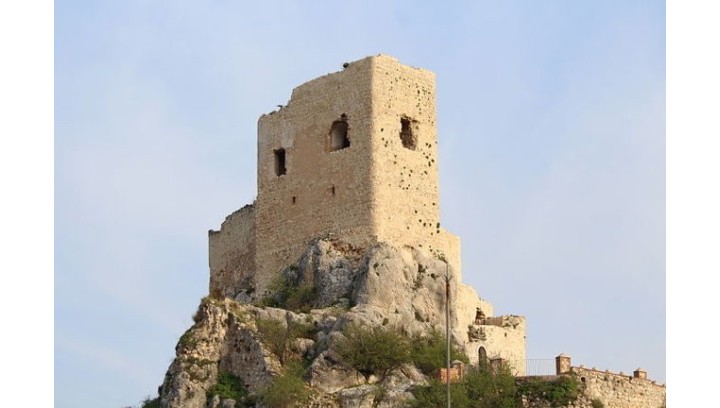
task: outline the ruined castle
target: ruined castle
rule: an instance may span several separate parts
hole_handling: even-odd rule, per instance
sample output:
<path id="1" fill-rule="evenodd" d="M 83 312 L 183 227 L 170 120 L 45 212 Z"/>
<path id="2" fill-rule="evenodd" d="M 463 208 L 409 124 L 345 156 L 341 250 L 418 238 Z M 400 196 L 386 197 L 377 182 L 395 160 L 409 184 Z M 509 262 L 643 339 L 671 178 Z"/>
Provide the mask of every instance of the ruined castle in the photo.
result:
<path id="1" fill-rule="evenodd" d="M 393 57 L 378 55 L 347 64 L 342 71 L 319 77 L 295 88 L 287 105 L 260 117 L 258 124 L 257 201 L 227 216 L 219 231 L 209 231 L 210 294 L 249 302 L 259 298 L 282 269 L 296 262 L 312 239 L 330 234 L 357 248 L 366 248 L 382 241 L 396 246 L 422 249 L 446 260 L 457 286 L 453 314 L 453 325 L 459 344 L 465 344 L 472 361 L 482 355 L 498 356 L 517 361 L 525 359 L 525 319 L 520 316 L 501 316 L 485 320 L 492 315 L 492 306 L 461 284 L 460 239 L 442 228 L 440 220 L 434 72 L 401 64 Z"/>
<path id="2" fill-rule="evenodd" d="M 393 58 L 379 55 L 348 64 L 344 70 L 312 80 L 294 89 L 289 103 L 277 111 L 262 116 L 258 121 L 257 201 L 227 217 L 220 230 L 209 232 L 211 291 L 228 292 L 247 284 L 260 293 L 278 271 L 296 259 L 311 239 L 324 234 L 335 234 L 355 246 L 364 247 L 376 242 L 415 246 L 444 253 L 453 269 L 460 271 L 460 239 L 441 228 L 439 207 L 435 89 L 435 78 L 432 72 L 403 65 Z"/>
<path id="3" fill-rule="evenodd" d="M 274 281 L 290 267 L 315 277 L 314 286 L 332 294 L 312 305 L 319 310 L 341 300 L 355 304 L 340 320 L 323 315 L 327 331 L 315 340 L 321 346 L 348 321 L 401 326 L 410 333 L 444 325 L 445 272 L 451 277 L 451 337 L 475 365 L 482 361 L 507 364 L 516 376 L 526 376 L 526 337 L 524 316 L 494 316 L 492 304 L 478 297 L 474 289 L 461 283 L 460 239 L 441 227 L 439 202 L 435 89 L 434 73 L 405 65 L 390 56 L 376 55 L 343 65 L 343 70 L 317 78 L 295 88 L 288 103 L 258 120 L 257 169 L 257 199 L 226 217 L 219 231 L 209 230 L 210 298 L 228 298 L 251 306 L 270 292 Z M 571 366 L 569 357 L 562 355 L 557 358 L 557 375 L 572 373 L 578 375 L 588 391 L 579 407 L 596 406 L 590 399 L 597 397 L 607 402 L 607 407 L 659 407 L 665 400 L 665 386 L 648 380 L 645 372 L 639 369 L 631 376 Z M 235 352 L 217 351 L 218 368 L 236 372 L 251 390 L 269 381 L 276 371 L 260 345 L 255 352 L 243 351 L 234 342 Z M 319 347 L 309 368 L 310 384 L 330 394 L 343 393 L 342 389 L 359 385 L 348 375 L 340 375 L 328 362 L 329 351 Z M 181 401 L 185 396 L 177 389 L 206 389 L 209 383 L 190 386 L 182 379 L 164 388 L 163 401 Z M 179 373 L 185 369 L 179 356 L 169 373 Z M 243 341 L 260 344 L 247 330 L 242 329 Z M 318 322 L 318 315 L 306 314 L 304 319 Z M 252 370 L 247 372 L 248 361 L 254 361 Z M 336 240 L 318 244 L 319 238 Z M 258 316 L 269 313 L 253 309 Z"/>

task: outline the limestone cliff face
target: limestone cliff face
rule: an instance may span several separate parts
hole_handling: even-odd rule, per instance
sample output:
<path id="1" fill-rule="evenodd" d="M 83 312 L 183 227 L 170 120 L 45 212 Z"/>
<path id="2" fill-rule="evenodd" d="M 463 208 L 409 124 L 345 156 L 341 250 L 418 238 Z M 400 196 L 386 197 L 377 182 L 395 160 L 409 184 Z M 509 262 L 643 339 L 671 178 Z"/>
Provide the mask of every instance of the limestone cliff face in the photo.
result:
<path id="1" fill-rule="evenodd" d="M 264 338 L 258 326 L 264 322 L 277 322 L 281 330 L 295 324 L 312 327 L 312 338 L 296 338 L 288 343 L 285 358 L 294 357 L 310 362 L 305 378 L 311 394 L 307 407 L 392 407 L 401 406 L 413 397 L 409 391 L 414 384 L 426 384 L 427 378 L 413 365 L 403 365 L 380 380 L 375 376 L 366 377 L 353 369 L 342 365 L 332 350 L 333 341 L 342 336 L 340 331 L 346 322 L 335 308 L 313 310 L 309 313 L 298 313 L 276 308 L 242 305 L 230 299 L 216 300 L 205 298 L 196 316 L 197 322 L 181 338 L 176 348 L 177 355 L 167 372 L 160 390 L 160 406 L 171 408 L 186 408 L 264 406 L 252 396 L 262 391 L 281 371 L 281 357 L 273 348 L 274 339 Z M 216 383 L 220 372 L 229 373 L 241 379 L 243 385 L 250 393 L 250 397 L 242 401 L 212 398 L 209 392 Z M 383 401 L 377 399 L 380 388 L 383 394 Z"/>
<path id="2" fill-rule="evenodd" d="M 449 276 L 451 335 L 456 344 L 464 348 L 472 364 L 478 362 L 478 351 L 482 346 L 488 358 L 500 357 L 511 363 L 525 361 L 525 318 L 520 316 L 499 316 L 493 319 L 493 306 L 479 297 L 473 288 L 462 283 L 459 272 L 443 261 L 443 254 L 429 252 L 421 248 L 405 246 L 399 247 L 383 243 L 376 244 L 366 250 L 359 250 L 339 240 L 331 238 L 315 240 L 305 252 L 296 265 L 291 266 L 284 272 L 299 284 L 311 284 L 319 291 L 313 307 L 326 307 L 336 305 L 353 305 L 352 309 L 344 316 L 345 320 L 375 325 L 383 323 L 402 328 L 408 333 L 423 333 L 434 327 L 444 332 L 445 322 L 445 276 Z M 524 374 L 524 365 L 517 364 L 516 374 Z"/>
<path id="3" fill-rule="evenodd" d="M 243 306 L 228 300 L 221 301 L 204 299 L 195 317 L 196 322 L 180 339 L 176 347 L 176 357 L 169 368 L 160 390 L 161 405 L 170 408 L 206 407 L 206 392 L 216 383 L 219 370 L 223 369 L 240 377 L 248 388 L 256 390 L 268 383 L 279 370 L 280 365 L 277 359 L 264 345 L 258 336 L 252 312 L 259 312 L 250 306 Z"/>
<path id="4" fill-rule="evenodd" d="M 402 406 L 413 398 L 410 390 L 413 385 L 426 383 L 427 377 L 410 364 L 399 367 L 380 379 L 372 375 L 367 377 L 340 363 L 332 346 L 343 336 L 342 329 L 350 323 L 393 327 L 407 334 L 423 334 L 435 329 L 445 332 L 445 274 L 450 282 L 452 340 L 467 353 L 472 363 L 478 361 L 478 347 L 482 346 L 490 357 L 499 356 L 510 360 L 517 356 L 524 359 L 524 318 L 512 317 L 523 325 L 519 327 L 493 325 L 500 332 L 493 334 L 488 329 L 483 338 L 477 335 L 479 328 L 489 328 L 477 316 L 492 317 L 492 306 L 480 299 L 472 288 L 459 282 L 457 271 L 445 264 L 440 254 L 432 254 L 418 248 L 392 246 L 381 242 L 367 249 L 359 249 L 339 240 L 328 237 L 311 243 L 297 262 L 285 269 L 264 299 L 257 301 L 243 291 L 236 293 L 233 299 L 204 299 L 195 317 L 195 323 L 181 338 L 176 348 L 177 356 L 169 368 L 160 390 L 161 406 L 175 408 L 198 408 L 222 406 L 252 406 L 253 396 L 258 394 L 281 373 L 283 361 L 293 358 L 305 362 L 304 380 L 312 396 L 308 406 L 347 407 L 385 407 Z M 220 373 L 229 373 L 240 379 L 250 394 L 247 401 L 208 399 L 208 392 L 218 381 Z M 277 338 L 292 331 L 304 334 L 288 339 L 286 344 L 278 345 Z M 303 295 L 296 299 L 288 297 L 288 293 Z M 492 348 L 501 338 L 503 347 Z M 515 343 L 507 343 L 508 333 Z M 295 311 L 267 305 L 284 306 Z"/>

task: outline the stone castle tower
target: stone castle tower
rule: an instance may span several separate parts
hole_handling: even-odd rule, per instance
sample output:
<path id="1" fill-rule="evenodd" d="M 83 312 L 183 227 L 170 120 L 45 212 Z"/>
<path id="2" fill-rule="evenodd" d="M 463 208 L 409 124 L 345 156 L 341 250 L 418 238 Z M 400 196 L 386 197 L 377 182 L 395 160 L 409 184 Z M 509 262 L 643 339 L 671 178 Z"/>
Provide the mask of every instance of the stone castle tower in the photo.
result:
<path id="1" fill-rule="evenodd" d="M 296 261 L 310 240 L 330 233 L 359 248 L 378 242 L 421 247 L 435 253 L 442 253 L 458 278 L 460 271 L 460 239 L 440 227 L 435 94 L 435 77 L 432 72 L 407 66 L 388 56 L 378 55 L 347 64 L 342 71 L 326 75 L 308 82 L 294 89 L 287 106 L 260 117 L 258 124 L 257 201 L 226 217 L 219 231 L 209 231 L 211 292 L 231 296 L 243 290 L 249 293 L 262 293 L 280 270 Z"/>

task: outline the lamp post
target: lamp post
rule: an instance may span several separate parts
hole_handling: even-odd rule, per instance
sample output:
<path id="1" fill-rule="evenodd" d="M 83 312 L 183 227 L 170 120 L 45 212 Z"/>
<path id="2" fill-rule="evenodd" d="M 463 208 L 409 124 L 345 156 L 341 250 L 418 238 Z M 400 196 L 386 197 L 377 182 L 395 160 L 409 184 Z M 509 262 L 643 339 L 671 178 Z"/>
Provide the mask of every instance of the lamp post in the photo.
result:
<path id="1" fill-rule="evenodd" d="M 450 297 L 450 286 L 449 281 L 450 281 L 448 265 L 447 260 L 445 260 L 446 268 L 445 281 L 446 285 L 446 303 L 445 307 L 446 321 L 446 386 L 446 394 L 447 408 L 451 408 L 450 383 L 450 323 L 450 315 L 449 311 Z"/>

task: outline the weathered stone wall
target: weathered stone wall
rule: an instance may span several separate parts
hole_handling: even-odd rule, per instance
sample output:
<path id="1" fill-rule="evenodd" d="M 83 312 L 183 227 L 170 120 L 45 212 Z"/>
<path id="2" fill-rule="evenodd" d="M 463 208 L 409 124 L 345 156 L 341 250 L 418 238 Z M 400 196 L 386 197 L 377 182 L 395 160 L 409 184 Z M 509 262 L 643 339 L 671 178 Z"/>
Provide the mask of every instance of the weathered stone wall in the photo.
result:
<path id="1" fill-rule="evenodd" d="M 639 378 L 632 376 L 578 367 L 572 367 L 571 372 L 577 375 L 583 385 L 583 397 L 581 402 L 585 400 L 585 406 L 590 407 L 593 399 L 601 400 L 605 408 L 660 408 L 665 407 L 666 389 L 665 385 L 658 384 L 646 378 Z"/>
<path id="2" fill-rule="evenodd" d="M 400 245 L 416 245 L 432 251 L 438 250 L 444 253 L 456 271 L 460 271 L 459 239 L 441 229 L 440 223 L 439 180 L 437 153 L 438 141 L 436 123 L 435 75 L 430 71 L 401 64 L 394 58 L 387 56 L 378 56 L 371 59 L 373 65 L 372 98 L 372 124 L 371 139 L 373 154 L 373 172 L 374 204 L 377 209 L 375 217 L 379 240 Z"/>
<path id="3" fill-rule="evenodd" d="M 218 297 L 234 297 L 243 285 L 252 285 L 251 280 L 255 272 L 256 240 L 255 205 L 248 205 L 226 217 L 219 231 L 209 230 L 209 260 L 210 274 L 209 293 Z"/>
<path id="4" fill-rule="evenodd" d="M 370 58 L 350 64 L 344 71 L 327 75 L 308 82 L 294 89 L 289 103 L 278 111 L 262 116 L 258 123 L 258 135 L 257 264 L 259 268 L 257 279 L 258 288 L 263 289 L 282 268 L 296 261 L 311 239 L 332 232 L 356 246 L 364 246 L 373 241 L 376 234 L 373 218 L 373 192 L 371 176 L 372 148 L 369 137 L 372 127 L 372 66 Z M 333 123 L 344 121 L 347 125 L 348 147 L 333 150 L 331 130 Z M 280 148 L 285 150 L 285 174 L 278 175 L 276 167 L 276 153 Z"/>
<path id="5" fill-rule="evenodd" d="M 456 271 L 460 271 L 460 243 L 457 237 L 441 229 L 439 215 L 437 144 L 435 101 L 435 78 L 432 72 L 403 65 L 393 58 L 381 55 L 350 63 L 341 71 L 312 80 L 294 89 L 288 105 L 260 118 L 258 124 L 257 267 L 256 284 L 261 291 L 281 269 L 297 259 L 310 240 L 330 232 L 358 247 L 381 241 L 402 245 L 416 246 L 435 252 L 442 252 Z M 342 124 L 347 141 L 338 138 L 337 124 Z"/>
<path id="6" fill-rule="evenodd" d="M 502 358 L 514 375 L 521 376 L 526 375 L 526 320 L 524 316 L 504 315 L 495 317 L 488 317 L 479 321 L 474 321 L 468 327 L 468 341 L 465 345 L 466 352 L 473 363 L 479 362 L 480 348 L 484 348 L 487 359 Z"/>
<path id="7" fill-rule="evenodd" d="M 463 340 L 458 343 L 463 345 L 464 349 L 472 364 L 479 364 L 479 351 L 482 346 L 488 359 L 501 358 L 511 366 L 514 374 L 519 375 L 525 375 L 526 343 L 526 332 L 525 317 L 509 315 L 493 317 L 493 308 L 490 303 L 478 297 L 476 291 L 470 286 L 461 283 L 456 286 L 457 295 L 452 300 L 453 307 L 457 313 L 453 320 L 454 334 Z M 479 310 L 489 321 L 477 322 L 478 312 Z M 496 322 L 500 324 L 484 324 Z"/>

